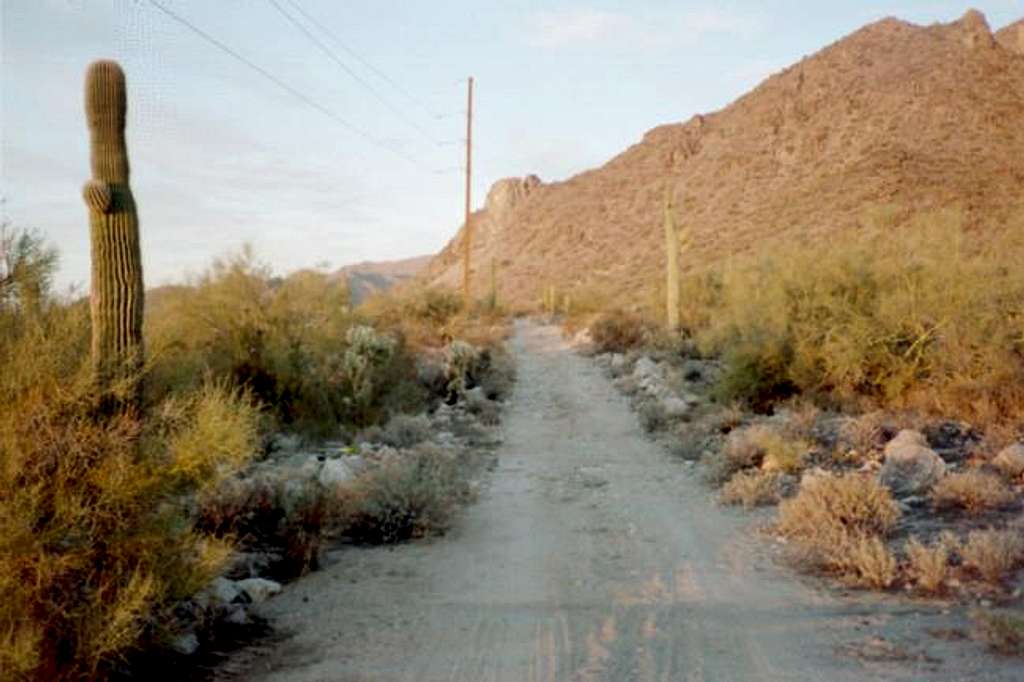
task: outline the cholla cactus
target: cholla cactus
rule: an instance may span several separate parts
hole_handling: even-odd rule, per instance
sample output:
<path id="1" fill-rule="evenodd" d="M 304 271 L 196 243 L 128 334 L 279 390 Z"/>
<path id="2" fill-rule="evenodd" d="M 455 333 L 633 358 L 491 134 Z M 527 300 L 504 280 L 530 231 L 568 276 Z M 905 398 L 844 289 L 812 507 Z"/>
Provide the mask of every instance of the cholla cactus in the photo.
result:
<path id="1" fill-rule="evenodd" d="M 394 354 L 396 343 L 391 337 L 380 334 L 371 327 L 361 325 L 350 328 L 346 334 L 347 347 L 343 357 L 343 371 L 351 386 L 354 400 L 361 405 L 368 404 L 372 397 L 374 389 L 373 380 L 375 370 L 382 368 L 390 362 Z"/>
<path id="2" fill-rule="evenodd" d="M 457 396 L 463 396 L 467 388 L 467 379 L 475 367 L 480 357 L 479 350 L 471 344 L 458 340 L 454 340 L 446 347 L 444 355 L 445 359 L 445 374 L 448 392 Z"/>

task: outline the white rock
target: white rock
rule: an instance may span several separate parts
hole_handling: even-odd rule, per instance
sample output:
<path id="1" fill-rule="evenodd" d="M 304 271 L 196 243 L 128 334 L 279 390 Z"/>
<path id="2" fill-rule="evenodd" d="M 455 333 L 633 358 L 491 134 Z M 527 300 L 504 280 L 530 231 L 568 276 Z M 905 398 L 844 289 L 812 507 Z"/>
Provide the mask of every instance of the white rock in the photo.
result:
<path id="1" fill-rule="evenodd" d="M 282 588 L 281 584 L 274 581 L 262 578 L 250 578 L 236 582 L 238 586 L 245 595 L 250 599 L 252 603 L 260 603 L 279 593 Z"/>
<path id="2" fill-rule="evenodd" d="M 345 459 L 334 459 L 324 462 L 317 477 L 320 484 L 326 487 L 335 487 L 345 483 L 353 479 L 356 473 L 353 466 Z"/>
<path id="3" fill-rule="evenodd" d="M 189 632 L 178 637 L 170 644 L 173 651 L 185 656 L 190 656 L 196 653 L 200 646 L 199 641 L 195 633 Z"/>
<path id="4" fill-rule="evenodd" d="M 946 471 L 946 464 L 932 449 L 911 443 L 905 443 L 895 447 L 886 446 L 886 455 L 879 474 L 880 482 L 898 495 L 914 495 L 926 492 L 944 476 Z"/>
<path id="5" fill-rule="evenodd" d="M 212 581 L 205 591 L 209 596 L 212 602 L 216 604 L 230 604 L 238 597 L 241 592 L 240 588 L 236 582 L 223 577 L 218 577 Z"/>
<path id="6" fill-rule="evenodd" d="M 669 397 L 662 400 L 661 404 L 662 410 L 667 417 L 672 418 L 681 418 L 688 414 L 690 407 L 689 403 L 685 400 L 677 397 Z"/>
<path id="7" fill-rule="evenodd" d="M 620 353 L 612 353 L 609 357 L 609 362 L 611 369 L 617 372 L 622 370 L 626 364 L 626 358 L 624 354 Z"/>
<path id="8" fill-rule="evenodd" d="M 1016 478 L 1024 475 L 1024 444 L 1019 443 L 1015 443 L 1001 450 L 992 461 L 993 465 L 1009 478 Z"/>

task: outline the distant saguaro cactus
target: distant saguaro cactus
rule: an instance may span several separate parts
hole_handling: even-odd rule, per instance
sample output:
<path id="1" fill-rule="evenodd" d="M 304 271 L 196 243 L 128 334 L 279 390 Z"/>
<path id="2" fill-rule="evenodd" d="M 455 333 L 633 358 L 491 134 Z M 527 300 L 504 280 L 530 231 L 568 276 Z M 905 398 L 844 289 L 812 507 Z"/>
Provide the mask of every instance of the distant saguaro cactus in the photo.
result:
<path id="1" fill-rule="evenodd" d="M 83 187 L 83 196 L 89 212 L 92 269 L 91 278 L 92 359 L 95 378 L 102 395 L 117 385 L 128 390 L 127 401 L 137 400 L 140 387 L 136 380 L 143 361 L 143 342 L 142 333 L 144 294 L 138 220 L 135 203 L 129 184 L 129 165 L 125 139 L 127 100 L 124 72 L 115 61 L 101 60 L 89 65 L 85 81 L 85 111 L 90 134 L 90 150 L 92 177 Z M 119 385 L 126 380 L 134 382 L 128 385 Z"/>
<path id="2" fill-rule="evenodd" d="M 677 331 L 680 323 L 680 300 L 679 257 L 680 243 L 679 234 L 674 217 L 671 193 L 666 188 L 664 207 L 664 224 L 666 251 L 666 312 L 667 326 L 670 331 Z"/>

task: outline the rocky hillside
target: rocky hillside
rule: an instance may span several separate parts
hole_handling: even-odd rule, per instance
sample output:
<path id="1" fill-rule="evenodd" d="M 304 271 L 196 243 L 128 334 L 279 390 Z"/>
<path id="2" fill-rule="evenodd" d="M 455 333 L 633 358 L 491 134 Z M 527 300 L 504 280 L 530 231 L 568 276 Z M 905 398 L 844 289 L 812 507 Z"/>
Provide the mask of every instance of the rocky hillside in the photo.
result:
<path id="1" fill-rule="evenodd" d="M 640 142 L 602 166 L 562 182 L 543 184 L 535 177 L 501 180 L 492 187 L 484 208 L 474 214 L 474 277 L 481 292 L 495 263 L 503 299 L 521 304 L 535 303 L 543 286 L 553 284 L 567 291 L 599 291 L 618 299 L 644 300 L 663 267 L 661 213 L 665 186 L 674 191 L 691 243 L 682 260 L 686 267 L 699 267 L 774 239 L 817 238 L 862 224 L 871 212 L 883 207 L 897 224 L 920 210 L 957 206 L 978 229 L 1004 223 L 1024 213 L 1024 21 L 993 34 L 983 15 L 972 11 L 956 22 L 923 27 L 890 18 L 872 24 L 773 76 L 723 110 L 650 130 Z M 437 284 L 458 285 L 462 230 L 428 266 L 423 277 Z"/>
<path id="2" fill-rule="evenodd" d="M 393 261 L 372 262 L 368 261 L 342 267 L 333 274 L 333 277 L 347 279 L 353 303 L 357 305 L 373 294 L 388 289 L 421 273 L 434 256 L 428 255 Z"/>

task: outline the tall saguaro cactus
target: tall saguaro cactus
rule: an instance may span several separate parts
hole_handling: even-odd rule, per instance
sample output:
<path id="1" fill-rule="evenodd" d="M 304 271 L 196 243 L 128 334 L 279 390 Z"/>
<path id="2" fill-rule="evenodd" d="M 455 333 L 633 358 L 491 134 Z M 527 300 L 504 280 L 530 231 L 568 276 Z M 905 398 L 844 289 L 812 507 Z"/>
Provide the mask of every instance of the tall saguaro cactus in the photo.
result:
<path id="1" fill-rule="evenodd" d="M 667 327 L 672 332 L 679 330 L 680 300 L 679 260 L 680 242 L 678 229 L 674 217 L 671 193 L 666 188 L 664 207 L 664 226 L 666 250 L 666 299 Z"/>
<path id="2" fill-rule="evenodd" d="M 135 381 L 144 359 L 142 333 L 144 294 L 138 220 L 135 203 L 129 184 L 129 165 L 125 139 L 127 100 L 124 72 L 116 62 L 104 60 L 89 65 L 85 81 L 85 110 L 89 129 L 92 178 L 84 186 L 83 195 L 89 214 L 92 268 L 91 277 L 92 361 L 98 388 L 105 394 L 116 386 L 128 389 L 127 400 L 138 399 L 139 384 Z"/>

